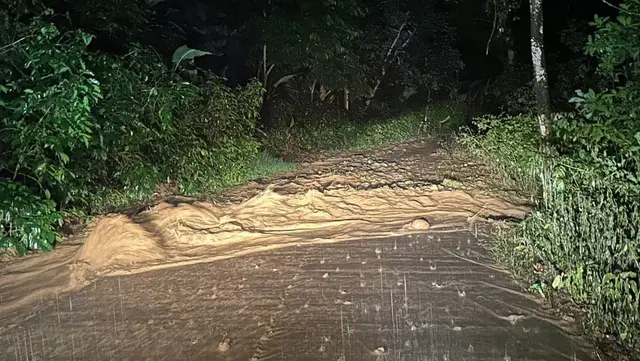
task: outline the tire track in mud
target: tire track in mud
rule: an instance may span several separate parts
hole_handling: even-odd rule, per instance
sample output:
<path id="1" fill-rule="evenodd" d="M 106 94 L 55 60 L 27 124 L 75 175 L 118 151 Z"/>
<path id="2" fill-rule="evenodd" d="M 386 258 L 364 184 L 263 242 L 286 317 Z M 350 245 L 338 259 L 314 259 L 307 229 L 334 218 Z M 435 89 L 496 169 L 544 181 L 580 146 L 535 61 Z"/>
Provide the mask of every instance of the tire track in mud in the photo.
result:
<path id="1" fill-rule="evenodd" d="M 477 186 L 478 165 L 446 161 L 426 142 L 414 142 L 360 154 L 343 154 L 303 165 L 297 172 L 266 182 L 254 182 L 230 191 L 215 202 L 176 198 L 133 216 L 109 215 L 95 222 L 86 235 L 50 253 L 7 263 L 0 270 L 0 348 L 7 351 L 1 359 L 104 360 L 398 360 L 573 359 L 591 360 L 590 348 L 572 334 L 574 326 L 545 313 L 531 296 L 522 294 L 507 273 L 494 265 L 479 242 L 490 219 L 522 218 L 530 208 L 472 191 L 449 189 L 441 184 L 448 177 Z"/>

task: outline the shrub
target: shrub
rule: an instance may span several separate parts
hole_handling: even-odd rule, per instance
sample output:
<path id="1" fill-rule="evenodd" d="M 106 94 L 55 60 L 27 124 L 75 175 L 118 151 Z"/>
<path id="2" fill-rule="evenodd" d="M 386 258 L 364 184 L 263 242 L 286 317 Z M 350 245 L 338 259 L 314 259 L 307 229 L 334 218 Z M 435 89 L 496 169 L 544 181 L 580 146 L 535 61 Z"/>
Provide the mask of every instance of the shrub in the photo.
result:
<path id="1" fill-rule="evenodd" d="M 35 195 L 25 185 L 6 179 L 0 179 L 0 226 L 0 248 L 7 248 L 14 249 L 22 255 L 33 249 L 50 250 L 61 237 L 54 229 L 62 225 L 62 214 L 56 210 L 56 204 L 51 200 L 41 198 Z"/>
<path id="2" fill-rule="evenodd" d="M 174 144 L 182 144 L 181 149 L 175 149 L 173 169 L 167 171 L 168 175 L 179 182 L 182 191 L 187 194 L 199 194 L 215 192 L 224 187 L 237 184 L 246 179 L 251 171 L 250 166 L 258 155 L 259 143 L 254 136 L 262 100 L 263 88 L 255 82 L 243 89 L 230 90 L 217 79 L 208 83 L 201 105 L 195 107 L 182 119 L 177 123 L 177 136 Z"/>
<path id="3" fill-rule="evenodd" d="M 75 176 L 71 168 L 71 154 L 79 149 L 86 149 L 97 127 L 92 115 L 92 108 L 101 97 L 99 83 L 86 64 L 86 48 L 92 37 L 80 31 L 62 34 L 55 26 L 35 18 L 30 24 L 16 23 L 14 38 L 3 36 L 1 43 L 6 44 L 0 62 L 0 115 L 2 122 L 0 141 L 4 152 L 0 160 L 0 170 L 6 175 L 51 190 L 55 200 L 64 200 L 64 194 L 73 191 L 67 186 Z"/>
<path id="4" fill-rule="evenodd" d="M 638 308 L 638 284 L 640 237 L 640 204 L 637 200 L 622 196 L 615 187 L 608 185 L 598 185 L 584 186 L 584 172 L 575 172 L 574 163 L 563 158 L 564 164 L 558 163 L 553 165 L 554 173 L 544 179 L 545 199 L 535 213 L 523 223 L 521 231 L 517 235 L 518 243 L 532 249 L 536 257 L 548 268 L 543 281 L 557 289 L 562 289 L 574 302 L 587 307 L 585 321 L 588 328 L 599 333 L 612 334 L 637 347 L 640 334 Z"/>
<path id="5" fill-rule="evenodd" d="M 640 0 L 626 0 L 616 21 L 596 17 L 594 24 L 597 29 L 586 50 L 600 59 L 599 72 L 604 79 L 609 79 L 608 85 L 600 90 L 579 91 L 571 101 L 576 104 L 579 116 L 563 119 L 557 123 L 555 132 L 557 148 L 563 156 L 552 165 L 554 170 L 544 182 L 545 193 L 544 216 L 526 225 L 525 231 L 532 239 L 546 230 L 547 242 L 542 238 L 534 245 L 554 267 L 555 275 L 553 285 L 564 290 L 577 302 L 589 305 L 586 322 L 591 330 L 616 336 L 626 345 L 640 350 L 640 122 L 637 115 L 640 110 L 640 85 L 633 81 L 640 75 L 640 44 L 636 41 L 640 22 Z"/>
<path id="6" fill-rule="evenodd" d="M 494 116 L 490 115 L 479 118 L 475 122 L 479 134 L 473 135 L 469 132 L 458 138 L 460 142 L 475 155 L 487 160 L 493 169 L 497 171 L 505 183 L 516 187 L 529 195 L 538 196 L 541 190 L 540 181 L 540 174 L 544 156 L 539 152 L 541 140 L 536 119 L 532 115 L 522 114 L 515 116 Z"/>
<path id="7" fill-rule="evenodd" d="M 577 114 L 555 119 L 552 140 L 556 154 L 537 163 L 542 199 L 534 213 L 498 244 L 497 252 L 512 265 L 521 267 L 520 274 L 532 269 L 535 262 L 543 272 L 539 274 L 528 272 L 527 277 L 542 291 L 556 289 L 549 295 L 562 294 L 586 310 L 584 321 L 586 327 L 599 335 L 613 335 L 626 346 L 636 351 L 640 350 L 640 137 L 639 107 L 640 101 L 640 85 L 633 81 L 640 75 L 640 43 L 636 42 L 640 20 L 640 0 L 627 0 L 621 7 L 621 15 L 615 20 L 595 18 L 597 30 L 587 46 L 588 51 L 600 59 L 599 73 L 609 84 L 600 90 L 579 91 L 571 101 L 576 104 Z M 531 136 L 527 118 L 520 117 L 522 127 L 506 126 L 498 120 L 489 123 L 487 135 L 474 138 L 481 149 L 499 150 L 502 143 L 505 151 L 485 152 L 484 156 L 496 158 L 492 162 L 527 177 L 531 172 L 530 163 L 515 155 L 521 152 L 530 153 L 530 158 L 536 157 L 526 139 Z"/>
<path id="8" fill-rule="evenodd" d="M 528 186 L 538 194 L 541 200 L 533 213 L 512 231 L 500 234 L 500 239 L 494 250 L 502 261 L 515 268 L 517 273 L 529 280 L 537 291 L 547 293 L 554 288 L 562 292 L 577 304 L 587 310 L 584 321 L 588 329 L 600 334 L 614 334 L 632 348 L 640 345 L 640 329 L 638 281 L 640 254 L 640 207 L 638 187 L 616 172 L 610 173 L 600 165 L 609 161 L 586 161 L 584 148 L 550 158 L 539 154 L 534 118 L 529 116 L 505 117 L 487 117 L 479 120 L 479 128 L 487 134 L 465 137 L 463 142 L 489 162 L 493 167 L 524 187 Z M 541 273 L 531 272 L 536 264 L 545 270 Z"/>
<path id="9" fill-rule="evenodd" d="M 89 35 L 80 31 L 61 33 L 56 26 L 41 20 L 39 16 L 25 22 L 16 21 L 17 15 L 3 8 L 0 12 L 3 29 L 12 31 L 0 31 L 0 41 L 2 52 L 0 59 L 0 148 L 2 152 L 0 159 L 0 212 L 2 220 L 0 247 L 15 248 L 21 255 L 34 248 L 49 250 L 61 236 L 54 230 L 61 224 L 62 216 L 56 209 L 56 202 L 64 202 L 73 191 L 73 184 L 77 175 L 73 170 L 75 160 L 71 155 L 79 150 L 86 151 L 97 128 L 91 110 L 101 97 L 99 83 L 86 64 L 87 57 L 86 48 L 91 39 Z"/>
<path id="10" fill-rule="evenodd" d="M 4 190 L 1 197 L 3 222 L 1 247 L 14 247 L 22 254 L 32 247 L 48 251 L 59 237 L 55 230 L 61 219 L 60 212 L 73 209 L 80 214 L 92 214 L 128 206 L 150 198 L 161 184 L 168 181 L 179 186 L 182 194 L 208 194 L 268 171 L 264 167 L 256 171 L 259 144 L 254 135 L 263 95 L 261 85 L 254 83 L 242 89 L 229 89 L 220 78 L 203 76 L 188 83 L 167 68 L 152 49 L 136 44 L 128 44 L 129 52 L 124 58 L 101 53 L 91 53 L 86 49 L 92 37 L 80 30 L 63 33 L 38 15 L 25 24 L 7 11 L 0 13 L 6 21 L 2 26 L 16 28 L 1 34 L 0 80 L 0 145 L 3 152 L 0 162 L 0 181 Z"/>

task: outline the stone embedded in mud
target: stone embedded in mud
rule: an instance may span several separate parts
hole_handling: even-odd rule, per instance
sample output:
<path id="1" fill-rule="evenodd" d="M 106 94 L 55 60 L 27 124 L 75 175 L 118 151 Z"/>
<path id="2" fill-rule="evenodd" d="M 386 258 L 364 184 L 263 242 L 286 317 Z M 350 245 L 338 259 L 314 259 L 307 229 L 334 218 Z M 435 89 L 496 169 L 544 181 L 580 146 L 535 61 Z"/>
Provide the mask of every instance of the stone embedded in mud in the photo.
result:
<path id="1" fill-rule="evenodd" d="M 410 224 L 410 228 L 414 230 L 426 230 L 430 228 L 430 224 L 426 219 L 422 218 L 418 218 L 413 220 Z"/>
<path id="2" fill-rule="evenodd" d="M 218 346 L 218 351 L 221 352 L 227 352 L 230 348 L 230 344 L 229 340 L 225 340 L 221 342 L 220 342 Z"/>

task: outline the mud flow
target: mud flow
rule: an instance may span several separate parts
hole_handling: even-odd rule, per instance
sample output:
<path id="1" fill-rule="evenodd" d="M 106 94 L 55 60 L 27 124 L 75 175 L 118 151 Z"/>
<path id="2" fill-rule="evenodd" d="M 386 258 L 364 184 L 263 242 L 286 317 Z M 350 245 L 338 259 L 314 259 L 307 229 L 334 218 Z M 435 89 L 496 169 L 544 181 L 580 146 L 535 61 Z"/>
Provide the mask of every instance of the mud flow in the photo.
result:
<path id="1" fill-rule="evenodd" d="M 302 165 L 299 171 L 268 182 L 254 183 L 232 190 L 215 202 L 175 199 L 133 216 L 109 215 L 97 219 L 82 237 L 70 239 L 50 254 L 32 256 L 0 265 L 0 350 L 2 360 L 483 360 L 594 360 L 590 345 L 578 337 L 576 325 L 545 312 L 536 298 L 522 292 L 508 272 L 493 263 L 486 250 L 491 219 L 523 218 L 530 208 L 482 193 L 481 166 L 445 157 L 424 140 L 361 154 L 335 155 Z M 442 185 L 454 178 L 457 190 Z"/>

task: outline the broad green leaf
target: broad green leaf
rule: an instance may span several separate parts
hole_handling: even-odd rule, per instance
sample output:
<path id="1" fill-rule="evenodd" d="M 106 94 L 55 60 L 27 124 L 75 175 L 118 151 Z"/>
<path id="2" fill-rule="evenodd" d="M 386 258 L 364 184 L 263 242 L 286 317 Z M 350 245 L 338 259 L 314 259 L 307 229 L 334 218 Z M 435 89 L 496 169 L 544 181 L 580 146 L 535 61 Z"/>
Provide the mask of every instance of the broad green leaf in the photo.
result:
<path id="1" fill-rule="evenodd" d="M 185 60 L 190 60 L 200 56 L 211 55 L 211 53 L 207 51 L 204 51 L 190 48 L 186 45 L 182 45 L 174 51 L 172 57 L 172 61 L 174 65 L 174 70 L 177 69 L 180 63 Z"/>

